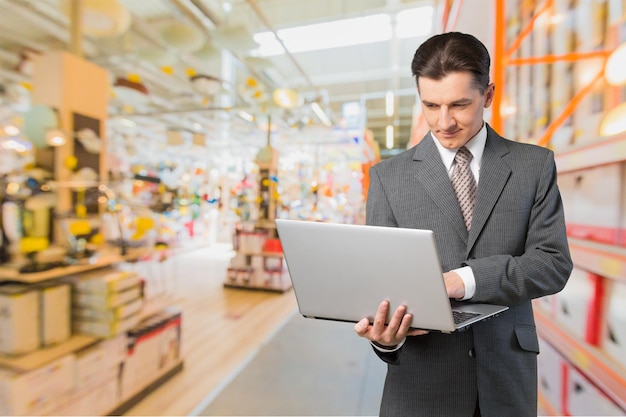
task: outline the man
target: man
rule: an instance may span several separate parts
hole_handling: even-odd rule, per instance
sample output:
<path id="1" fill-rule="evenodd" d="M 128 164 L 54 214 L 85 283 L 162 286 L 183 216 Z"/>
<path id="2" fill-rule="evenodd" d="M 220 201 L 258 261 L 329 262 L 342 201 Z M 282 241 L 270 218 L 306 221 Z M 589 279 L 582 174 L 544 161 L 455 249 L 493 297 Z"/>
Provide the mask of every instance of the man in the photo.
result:
<path id="1" fill-rule="evenodd" d="M 403 306 L 391 313 L 386 302 L 381 302 L 372 325 L 366 318 L 355 325 L 355 333 L 372 341 L 376 354 L 388 364 L 380 416 L 521 417 L 537 415 L 537 382 L 536 357 L 539 351 L 531 299 L 558 292 L 564 287 L 572 268 L 565 231 L 562 202 L 557 186 L 553 153 L 548 149 L 503 139 L 483 121 L 483 111 L 492 104 L 495 87 L 489 80 L 490 57 L 485 46 L 473 36 L 460 33 L 445 33 L 431 38 L 418 48 L 411 65 L 424 115 L 431 131 L 414 147 L 371 168 L 366 215 L 368 225 L 433 229 L 449 298 L 505 305 L 511 308 L 496 318 L 473 325 L 467 331 L 448 334 L 409 329 L 411 317 Z M 458 197 L 453 185 L 456 170 L 468 159 L 471 172 L 464 181 L 475 198 Z M 462 148 L 466 158 L 455 161 L 457 151 Z M 385 318 L 389 315 L 391 319 L 386 327 Z"/>

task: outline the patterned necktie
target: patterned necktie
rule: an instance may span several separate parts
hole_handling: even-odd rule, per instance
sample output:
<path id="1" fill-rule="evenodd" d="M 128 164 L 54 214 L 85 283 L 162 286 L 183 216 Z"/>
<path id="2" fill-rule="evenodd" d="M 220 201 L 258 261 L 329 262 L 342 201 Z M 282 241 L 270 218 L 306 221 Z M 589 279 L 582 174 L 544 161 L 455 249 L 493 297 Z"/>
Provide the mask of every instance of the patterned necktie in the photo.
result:
<path id="1" fill-rule="evenodd" d="M 475 180 L 470 168 L 470 163 L 472 156 L 471 152 L 464 146 L 457 151 L 455 158 L 456 166 L 451 181 L 464 218 L 467 230 L 469 231 L 471 226 L 473 210 L 475 205 L 476 191 L 477 188 Z"/>

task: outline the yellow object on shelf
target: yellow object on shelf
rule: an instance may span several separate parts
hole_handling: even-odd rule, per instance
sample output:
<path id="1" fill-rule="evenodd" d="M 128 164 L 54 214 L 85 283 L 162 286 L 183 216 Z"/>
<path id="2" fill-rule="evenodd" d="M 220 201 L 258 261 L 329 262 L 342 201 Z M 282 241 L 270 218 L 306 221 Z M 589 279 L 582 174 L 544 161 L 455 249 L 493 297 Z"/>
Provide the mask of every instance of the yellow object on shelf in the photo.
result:
<path id="1" fill-rule="evenodd" d="M 48 247 L 49 243 L 48 238 L 42 237 L 25 237 L 20 240 L 20 251 L 23 253 L 29 253 L 38 252 L 42 251 Z"/>
<path id="2" fill-rule="evenodd" d="M 91 233 L 92 229 L 91 224 L 86 220 L 76 220 L 69 223 L 69 230 L 71 234 L 75 236 L 84 235 Z"/>

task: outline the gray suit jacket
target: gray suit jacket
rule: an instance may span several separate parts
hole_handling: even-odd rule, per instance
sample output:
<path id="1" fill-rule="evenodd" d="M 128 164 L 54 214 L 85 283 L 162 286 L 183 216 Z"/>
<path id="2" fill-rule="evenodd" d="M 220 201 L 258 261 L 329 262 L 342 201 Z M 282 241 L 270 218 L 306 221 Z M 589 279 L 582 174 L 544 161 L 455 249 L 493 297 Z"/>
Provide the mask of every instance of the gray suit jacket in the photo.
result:
<path id="1" fill-rule="evenodd" d="M 478 398 L 483 417 L 521 417 L 537 415 L 537 385 L 536 356 L 539 350 L 531 303 L 531 299 L 558 292 L 564 287 L 572 268 L 566 236 L 562 204 L 556 181 L 556 169 L 552 151 L 542 147 L 505 140 L 487 125 L 488 134 L 482 161 L 472 226 L 468 236 L 452 185 L 430 133 L 415 147 L 376 165 L 371 169 L 366 215 L 368 224 L 433 230 L 443 272 L 466 265 L 471 267 L 476 279 L 476 292 L 471 301 L 507 305 L 511 308 L 496 318 L 474 325 L 467 331 L 450 334 L 434 333 L 409 338 L 400 350 L 391 354 L 376 353 L 389 364 L 381 408 L 381 416 L 472 416 Z"/>

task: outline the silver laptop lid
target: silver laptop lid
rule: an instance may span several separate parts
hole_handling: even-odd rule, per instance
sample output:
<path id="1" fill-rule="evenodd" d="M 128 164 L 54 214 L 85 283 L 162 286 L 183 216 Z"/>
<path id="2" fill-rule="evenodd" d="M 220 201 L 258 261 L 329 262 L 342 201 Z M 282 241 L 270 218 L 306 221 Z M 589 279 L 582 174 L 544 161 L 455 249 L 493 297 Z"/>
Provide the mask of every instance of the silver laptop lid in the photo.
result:
<path id="1" fill-rule="evenodd" d="M 304 317 L 310 317 L 355 322 L 365 317 L 373 318 L 381 300 L 389 300 L 392 312 L 400 305 L 406 305 L 414 317 L 412 327 L 450 332 L 455 330 L 450 304 L 445 287 L 432 231 L 400 228 L 313 222 L 279 219 L 276 223 L 300 312 Z"/>

